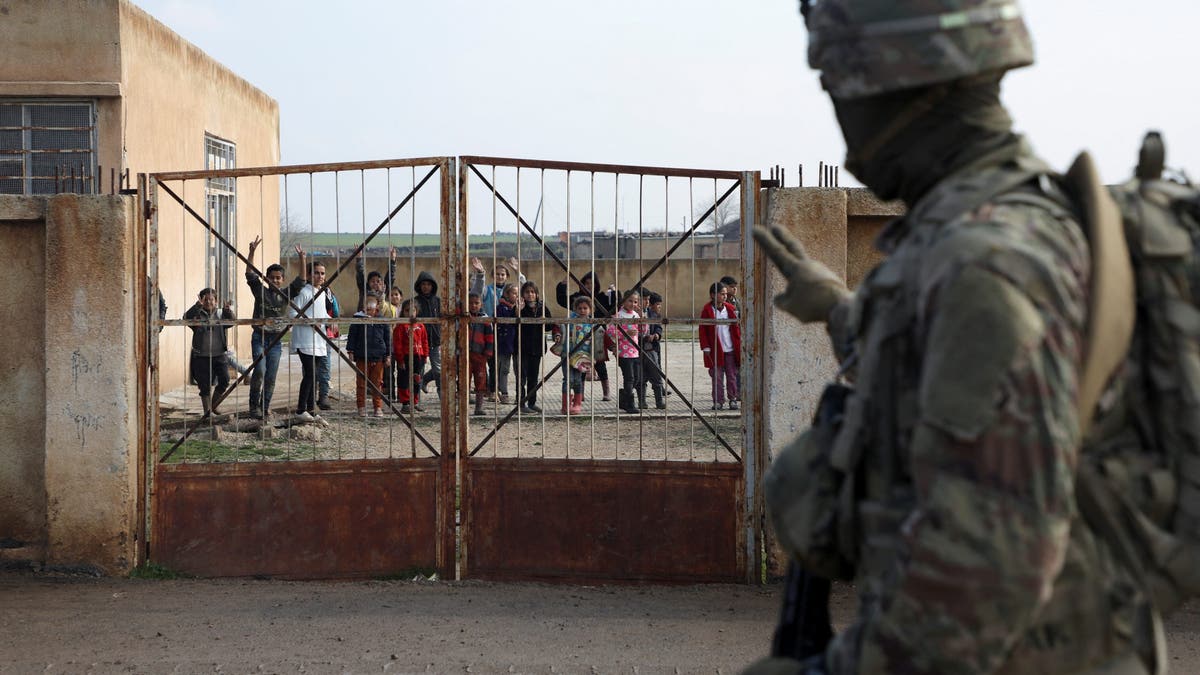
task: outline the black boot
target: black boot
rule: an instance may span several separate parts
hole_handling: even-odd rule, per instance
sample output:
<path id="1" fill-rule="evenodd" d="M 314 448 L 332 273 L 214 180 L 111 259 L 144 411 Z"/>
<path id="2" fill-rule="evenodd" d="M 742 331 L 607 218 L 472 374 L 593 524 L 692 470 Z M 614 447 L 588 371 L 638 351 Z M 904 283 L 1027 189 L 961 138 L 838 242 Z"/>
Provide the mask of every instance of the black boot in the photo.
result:
<path id="1" fill-rule="evenodd" d="M 639 410 L 634 406 L 634 396 L 632 392 L 625 389 L 620 389 L 618 392 L 619 407 L 622 412 L 633 414 L 638 414 Z"/>
<path id="2" fill-rule="evenodd" d="M 638 409 L 647 409 L 646 394 L 645 387 L 641 386 L 638 390 L 637 396 L 638 400 Z"/>
<path id="3" fill-rule="evenodd" d="M 655 401 L 655 407 L 658 409 L 666 409 L 666 405 L 664 401 L 664 387 L 660 384 L 653 385 L 653 390 Z"/>

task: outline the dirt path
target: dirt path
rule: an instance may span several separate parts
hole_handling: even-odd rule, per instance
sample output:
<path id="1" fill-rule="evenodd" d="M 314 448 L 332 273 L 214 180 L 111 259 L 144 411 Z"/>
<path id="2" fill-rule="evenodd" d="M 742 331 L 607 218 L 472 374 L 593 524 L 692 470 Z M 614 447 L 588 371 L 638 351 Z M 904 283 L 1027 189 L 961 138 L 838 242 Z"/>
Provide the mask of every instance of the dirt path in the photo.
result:
<path id="1" fill-rule="evenodd" d="M 567 673 L 732 673 L 765 652 L 778 605 L 779 586 L 584 587 L 472 582 L 364 582 L 330 583 L 229 580 L 144 581 L 121 579 L 86 579 L 3 572 L 0 583 L 0 672 L 195 673 L 205 672 L 336 673 L 380 672 Z M 1173 673 L 1200 673 L 1200 608 L 1194 604 L 1177 613 L 1168 624 Z M 853 598 L 841 587 L 834 596 L 834 623 L 844 624 L 853 610 Z"/>

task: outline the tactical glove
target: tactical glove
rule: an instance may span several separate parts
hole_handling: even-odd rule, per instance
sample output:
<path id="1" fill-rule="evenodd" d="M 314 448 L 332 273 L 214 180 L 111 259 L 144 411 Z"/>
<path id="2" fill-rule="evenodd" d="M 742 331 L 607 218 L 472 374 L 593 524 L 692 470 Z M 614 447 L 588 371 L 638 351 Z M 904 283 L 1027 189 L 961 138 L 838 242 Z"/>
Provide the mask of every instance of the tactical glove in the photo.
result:
<path id="1" fill-rule="evenodd" d="M 826 266 L 810 258 L 799 240 L 784 228 L 776 226 L 769 228 L 758 226 L 753 228 L 753 236 L 788 281 L 786 290 L 775 297 L 775 305 L 804 322 L 827 322 L 831 309 L 851 295 L 842 279 Z"/>

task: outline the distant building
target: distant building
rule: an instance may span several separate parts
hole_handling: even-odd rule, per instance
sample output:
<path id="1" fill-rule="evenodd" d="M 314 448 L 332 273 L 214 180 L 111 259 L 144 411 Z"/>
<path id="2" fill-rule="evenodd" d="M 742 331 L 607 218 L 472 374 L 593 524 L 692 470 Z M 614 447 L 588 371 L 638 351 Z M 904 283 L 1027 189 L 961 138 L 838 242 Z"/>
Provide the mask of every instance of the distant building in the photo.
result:
<path id="1" fill-rule="evenodd" d="M 277 165 L 280 159 L 278 103 L 127 0 L 25 0 L 4 3 L 0 28 L 0 194 L 49 194 L 57 192 L 108 192 L 121 187 L 136 187 L 137 173 Z M 235 256 L 221 247 L 198 223 L 183 224 L 182 209 L 162 198 L 159 221 L 174 223 L 174 230 L 163 229 L 159 237 L 160 283 L 174 319 L 180 316 L 203 286 L 215 287 L 223 298 L 236 298 L 244 313 L 252 306 Z M 278 181 L 248 194 L 239 194 L 234 180 L 191 181 L 185 194 L 188 204 L 243 250 L 260 233 L 265 241 L 258 262 L 278 258 Z M 182 384 L 185 340 L 164 339 L 161 352 L 163 388 Z M 243 353 L 249 353 L 248 331 L 243 331 Z"/>
<path id="2" fill-rule="evenodd" d="M 680 244 L 684 232 L 654 232 L 632 233 L 623 231 L 615 232 L 592 232 L 559 232 L 559 243 L 564 249 L 569 248 L 571 259 L 619 260 L 658 260 L 669 252 L 671 260 L 709 260 L 731 258 L 737 259 L 740 255 L 740 240 L 730 239 L 723 233 L 694 233 Z"/>

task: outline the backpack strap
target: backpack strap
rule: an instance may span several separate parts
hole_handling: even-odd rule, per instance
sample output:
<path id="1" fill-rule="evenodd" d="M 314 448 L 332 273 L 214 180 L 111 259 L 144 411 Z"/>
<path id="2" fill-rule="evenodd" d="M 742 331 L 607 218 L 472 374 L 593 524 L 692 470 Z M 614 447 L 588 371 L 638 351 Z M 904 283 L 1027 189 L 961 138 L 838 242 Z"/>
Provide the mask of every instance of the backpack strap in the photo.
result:
<path id="1" fill-rule="evenodd" d="M 1120 213 L 1116 203 L 1102 184 L 1092 158 L 1085 152 L 1079 155 L 1064 177 L 1064 185 L 1072 194 L 1081 210 L 1090 246 L 1092 265 L 1091 289 L 1083 365 L 1080 376 L 1077 404 L 1081 435 L 1086 437 L 1097 402 L 1109 379 L 1125 359 L 1131 343 L 1136 316 L 1134 277 Z"/>
<path id="2" fill-rule="evenodd" d="M 1101 183 L 1093 161 L 1087 152 L 1079 155 L 1064 177 L 1065 186 L 1072 194 L 1082 210 L 1090 246 L 1092 265 L 1091 292 L 1084 361 L 1080 377 L 1077 405 L 1081 434 L 1086 436 L 1099 397 L 1111 377 L 1125 360 L 1131 344 L 1136 315 L 1134 275 L 1122 219 L 1116 203 Z M 1086 521 L 1111 547 L 1113 551 L 1140 583 L 1148 604 L 1155 597 L 1136 544 L 1126 535 L 1127 530 L 1120 521 L 1124 516 L 1127 496 L 1116 494 L 1092 464 L 1081 461 L 1077 474 L 1076 487 L 1077 504 Z M 1156 675 L 1166 674 L 1167 665 L 1166 638 L 1161 616 L 1152 606 L 1146 606 L 1143 611 L 1154 663 L 1148 664 Z"/>

